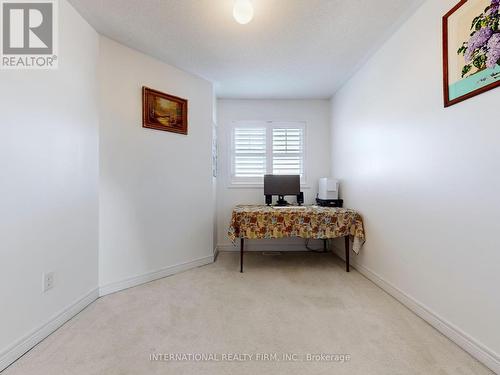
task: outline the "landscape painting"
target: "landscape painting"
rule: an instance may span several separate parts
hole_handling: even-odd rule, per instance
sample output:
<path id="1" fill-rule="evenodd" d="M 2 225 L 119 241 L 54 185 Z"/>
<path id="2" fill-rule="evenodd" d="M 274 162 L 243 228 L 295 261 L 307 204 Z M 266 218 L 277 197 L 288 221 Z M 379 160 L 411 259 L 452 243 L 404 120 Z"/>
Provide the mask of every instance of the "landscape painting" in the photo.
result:
<path id="1" fill-rule="evenodd" d="M 500 85 L 500 29 L 499 25 L 500 17 L 500 0 L 462 0 L 449 12 L 443 18 L 444 94 L 444 102 L 447 107 L 494 88 Z"/>
<path id="2" fill-rule="evenodd" d="M 148 128 L 172 132 L 187 135 L 187 100 L 145 87 L 143 87 L 143 127 Z"/>

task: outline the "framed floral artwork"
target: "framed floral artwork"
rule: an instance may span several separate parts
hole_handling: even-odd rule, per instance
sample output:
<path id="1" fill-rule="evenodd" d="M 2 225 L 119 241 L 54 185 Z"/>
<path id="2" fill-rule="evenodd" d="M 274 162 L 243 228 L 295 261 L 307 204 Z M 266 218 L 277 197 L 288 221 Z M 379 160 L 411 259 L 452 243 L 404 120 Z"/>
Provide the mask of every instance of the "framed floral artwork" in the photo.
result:
<path id="1" fill-rule="evenodd" d="M 443 46 L 444 78 L 444 100 L 445 108 L 492 89 L 500 85 L 500 15 L 499 11 L 500 5 L 500 0 L 462 0 L 443 17 Z"/>
<path id="2" fill-rule="evenodd" d="M 153 129 L 177 133 L 187 135 L 187 107 L 188 103 L 187 100 L 155 90 L 143 86 L 143 127 Z"/>

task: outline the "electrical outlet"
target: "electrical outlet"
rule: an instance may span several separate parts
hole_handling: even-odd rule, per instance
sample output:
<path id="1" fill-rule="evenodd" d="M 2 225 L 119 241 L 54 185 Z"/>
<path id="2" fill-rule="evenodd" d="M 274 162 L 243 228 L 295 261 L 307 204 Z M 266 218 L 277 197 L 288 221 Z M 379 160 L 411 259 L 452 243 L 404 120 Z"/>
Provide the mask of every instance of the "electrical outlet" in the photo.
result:
<path id="1" fill-rule="evenodd" d="M 50 272 L 48 273 L 44 273 L 43 276 L 43 292 L 46 292 L 54 287 L 54 272 Z"/>

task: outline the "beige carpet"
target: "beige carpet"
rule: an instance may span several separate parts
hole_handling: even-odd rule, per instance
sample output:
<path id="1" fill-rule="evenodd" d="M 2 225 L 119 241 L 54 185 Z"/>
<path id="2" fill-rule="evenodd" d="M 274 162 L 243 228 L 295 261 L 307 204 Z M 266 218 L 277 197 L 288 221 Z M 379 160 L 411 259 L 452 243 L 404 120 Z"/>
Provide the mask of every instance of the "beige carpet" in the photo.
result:
<path id="1" fill-rule="evenodd" d="M 342 262 L 330 254 L 290 254 L 279 256 L 248 255 L 245 274 L 238 273 L 238 254 L 222 253 L 216 263 L 153 282 L 99 299 L 7 369 L 4 375 L 125 374 L 295 374 L 492 374 L 486 368 L 357 272 L 345 273 Z M 205 353 L 205 359 L 212 354 L 212 361 L 150 361 L 151 353 L 170 353 L 187 354 Z M 323 357 L 322 361 L 305 361 L 312 353 L 347 354 L 351 357 Z M 253 355 L 252 361 L 235 361 L 227 353 Z M 281 361 L 283 353 L 294 354 L 289 361 Z"/>

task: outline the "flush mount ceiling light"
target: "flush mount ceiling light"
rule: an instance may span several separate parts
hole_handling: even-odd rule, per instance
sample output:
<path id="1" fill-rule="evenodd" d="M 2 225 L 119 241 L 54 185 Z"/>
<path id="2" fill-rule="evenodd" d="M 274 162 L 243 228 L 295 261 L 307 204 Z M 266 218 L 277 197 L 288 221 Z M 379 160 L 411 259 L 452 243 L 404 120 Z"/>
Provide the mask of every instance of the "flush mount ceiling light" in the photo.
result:
<path id="1" fill-rule="evenodd" d="M 250 0 L 235 0 L 233 11 L 233 16 L 238 23 L 243 24 L 247 24 L 253 19 L 254 11 L 252 4 Z"/>

